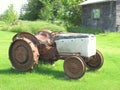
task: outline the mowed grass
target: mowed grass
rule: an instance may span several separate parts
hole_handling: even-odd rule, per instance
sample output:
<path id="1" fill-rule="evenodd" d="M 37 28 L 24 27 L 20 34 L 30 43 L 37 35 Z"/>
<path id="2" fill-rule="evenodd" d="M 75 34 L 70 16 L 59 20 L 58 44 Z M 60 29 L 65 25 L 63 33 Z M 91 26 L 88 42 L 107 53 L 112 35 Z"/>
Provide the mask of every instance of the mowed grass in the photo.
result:
<path id="1" fill-rule="evenodd" d="M 102 68 L 100 70 L 91 72 L 90 71 L 86 71 L 85 75 L 80 79 L 78 80 L 67 79 L 63 69 L 63 61 L 60 60 L 55 63 L 56 64 L 55 67 L 48 65 L 38 64 L 33 71 L 23 72 L 16 71 L 12 69 L 11 68 L 11 64 L 8 55 L 8 51 L 12 38 L 15 34 L 15 33 L 3 31 L 0 31 L 0 90 L 120 90 L 120 33 L 110 33 L 100 34 L 96 35 L 97 39 L 97 48 L 103 53 L 104 59 L 104 64 Z"/>

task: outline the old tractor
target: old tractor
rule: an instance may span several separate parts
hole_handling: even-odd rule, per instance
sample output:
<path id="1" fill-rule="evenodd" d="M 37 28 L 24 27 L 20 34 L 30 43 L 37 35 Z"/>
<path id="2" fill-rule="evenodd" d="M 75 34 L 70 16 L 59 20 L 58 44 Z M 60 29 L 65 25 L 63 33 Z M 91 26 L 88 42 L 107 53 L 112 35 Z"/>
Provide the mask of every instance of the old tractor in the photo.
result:
<path id="1" fill-rule="evenodd" d="M 53 64 L 55 61 L 60 60 L 64 60 L 64 66 L 63 64 L 64 70 L 65 72 L 68 77 L 74 79 L 78 79 L 82 77 L 85 73 L 86 69 L 86 67 L 91 70 L 96 70 L 100 68 L 103 64 L 104 59 L 103 58 L 102 53 L 101 55 L 100 51 L 96 50 L 96 39 L 95 35 L 91 34 L 75 33 L 69 33 L 57 32 L 53 32 L 49 30 L 41 30 L 34 35 L 30 33 L 26 32 L 22 32 L 17 34 L 14 36 L 11 44 L 9 50 L 9 56 L 11 63 L 14 68 L 15 69 L 21 71 L 26 71 L 34 68 L 35 65 L 38 64 L 38 61 L 49 62 L 47 63 Z"/>

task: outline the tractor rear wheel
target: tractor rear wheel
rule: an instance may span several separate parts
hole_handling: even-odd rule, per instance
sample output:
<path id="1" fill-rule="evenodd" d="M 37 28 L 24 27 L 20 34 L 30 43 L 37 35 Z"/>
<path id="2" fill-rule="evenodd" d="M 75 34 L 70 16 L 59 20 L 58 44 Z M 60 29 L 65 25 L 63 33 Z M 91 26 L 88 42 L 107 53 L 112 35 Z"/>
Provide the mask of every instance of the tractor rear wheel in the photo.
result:
<path id="1" fill-rule="evenodd" d="M 79 57 L 74 56 L 67 58 L 64 62 L 64 70 L 68 77 L 74 79 L 79 79 L 80 78 L 85 74 L 86 68 L 84 61 L 83 61 L 82 57 Z"/>
<path id="2" fill-rule="evenodd" d="M 12 39 L 14 41 L 21 38 L 22 40 L 22 38 L 26 38 L 32 41 L 34 44 L 39 45 L 39 41 L 37 39 L 34 35 L 27 32 L 19 32 L 21 33 L 17 33 Z"/>
<path id="3" fill-rule="evenodd" d="M 26 38 L 21 38 L 23 39 L 18 39 L 14 41 L 13 42 L 10 47 L 9 50 L 9 57 L 13 67 L 17 70 L 22 71 L 26 71 L 32 69 L 33 69 L 34 65 L 38 62 L 39 55 L 37 47 L 36 47 L 32 41 Z"/>
<path id="4" fill-rule="evenodd" d="M 100 51 L 97 50 L 96 53 L 96 55 L 89 57 L 91 58 L 87 61 L 89 62 L 86 62 L 86 64 L 89 70 L 95 70 L 101 68 L 103 64 L 104 60 L 103 56 Z"/>

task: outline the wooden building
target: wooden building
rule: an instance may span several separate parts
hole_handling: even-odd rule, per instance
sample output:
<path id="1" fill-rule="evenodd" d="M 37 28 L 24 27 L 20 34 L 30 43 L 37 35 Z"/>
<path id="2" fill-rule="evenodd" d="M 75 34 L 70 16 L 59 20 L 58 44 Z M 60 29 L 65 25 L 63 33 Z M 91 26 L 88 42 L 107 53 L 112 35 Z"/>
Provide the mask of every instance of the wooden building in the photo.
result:
<path id="1" fill-rule="evenodd" d="M 120 31 L 120 0 L 87 0 L 80 4 L 82 7 L 82 22 L 83 26 L 88 27 L 100 28 L 101 29 L 105 31 Z"/>

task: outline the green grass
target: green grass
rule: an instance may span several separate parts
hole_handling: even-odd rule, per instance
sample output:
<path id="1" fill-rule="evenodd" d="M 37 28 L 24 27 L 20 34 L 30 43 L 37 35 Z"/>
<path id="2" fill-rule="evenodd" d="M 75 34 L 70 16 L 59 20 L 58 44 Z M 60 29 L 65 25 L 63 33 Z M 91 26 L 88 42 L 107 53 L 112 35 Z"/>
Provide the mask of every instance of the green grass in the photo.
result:
<path id="1" fill-rule="evenodd" d="M 0 23 L 1 28 L 0 29 L 3 31 L 20 32 L 28 32 L 35 33 L 39 31 L 40 30 L 44 30 L 45 29 L 55 31 L 62 31 L 66 32 L 66 29 L 62 26 L 50 23 L 51 22 L 41 21 L 17 21 L 12 24 L 7 25 L 9 24 L 4 24 L 2 23 L 4 22 Z"/>
<path id="2" fill-rule="evenodd" d="M 11 68 L 11 64 L 8 57 L 8 52 L 9 46 L 12 40 L 13 35 L 15 35 L 16 34 L 12 32 L 0 31 L 0 90 L 120 90 L 120 47 L 120 33 L 112 33 L 98 34 L 96 35 L 97 39 L 97 48 L 103 53 L 105 61 L 103 66 L 100 70 L 92 72 L 87 71 L 85 75 L 80 79 L 79 80 L 75 80 L 67 79 L 65 74 L 63 70 L 63 61 L 58 61 L 57 60 L 55 68 L 49 65 L 43 65 L 39 64 L 33 71 L 25 72 L 19 72 L 12 69 Z"/>

